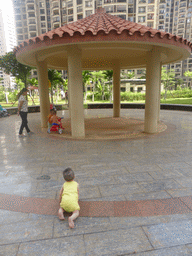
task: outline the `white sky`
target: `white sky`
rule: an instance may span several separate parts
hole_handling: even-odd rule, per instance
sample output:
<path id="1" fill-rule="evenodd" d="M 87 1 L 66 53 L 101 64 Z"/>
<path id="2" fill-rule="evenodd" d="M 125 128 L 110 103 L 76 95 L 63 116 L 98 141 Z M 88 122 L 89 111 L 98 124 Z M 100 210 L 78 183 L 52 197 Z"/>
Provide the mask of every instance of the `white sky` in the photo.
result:
<path id="1" fill-rule="evenodd" d="M 12 24 L 15 24 L 14 20 L 13 5 L 12 0 L 0 0 L 0 10 L 2 10 L 3 17 L 4 29 L 6 39 L 6 43 L 7 51 L 11 51 L 10 46 L 10 41 L 9 43 L 10 37 L 10 33 L 8 31 L 8 27 L 7 23 L 9 22 L 10 23 L 11 21 L 13 28 L 13 32 L 15 37 L 15 25 Z M 16 42 L 15 43 L 16 45 Z"/>
<path id="2" fill-rule="evenodd" d="M 12 2 L 11 0 L 0 0 L 0 9 L 2 9 L 3 13 L 8 14 L 12 14 L 13 16 L 13 9 L 12 5 L 13 7 Z"/>

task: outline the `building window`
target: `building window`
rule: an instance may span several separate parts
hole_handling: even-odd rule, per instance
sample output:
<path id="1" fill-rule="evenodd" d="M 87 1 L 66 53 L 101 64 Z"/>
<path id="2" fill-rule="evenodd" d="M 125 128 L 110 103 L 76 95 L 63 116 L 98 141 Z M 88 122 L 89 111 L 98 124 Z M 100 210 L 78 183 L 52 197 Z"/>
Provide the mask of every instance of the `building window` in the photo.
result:
<path id="1" fill-rule="evenodd" d="M 145 13 L 146 11 L 145 7 L 139 7 L 138 10 L 139 13 Z"/>
<path id="2" fill-rule="evenodd" d="M 148 2 L 149 4 L 154 3 L 154 0 L 148 0 Z"/>
<path id="3" fill-rule="evenodd" d="M 128 13 L 133 13 L 133 7 L 132 6 L 128 6 Z"/>
<path id="4" fill-rule="evenodd" d="M 41 16 L 40 19 L 41 21 L 45 21 L 45 16 Z"/>
<path id="5" fill-rule="evenodd" d="M 42 34 L 46 33 L 46 29 L 42 29 L 41 32 Z"/>
<path id="6" fill-rule="evenodd" d="M 105 6 L 104 9 L 105 7 L 106 13 L 113 13 L 114 12 L 113 7 L 114 6 Z"/>
<path id="7" fill-rule="evenodd" d="M 83 14 L 78 14 L 77 16 L 77 20 L 82 19 L 83 19 Z"/>
<path id="8" fill-rule="evenodd" d="M 69 9 L 68 11 L 68 15 L 72 15 L 73 13 L 73 9 Z"/>
<path id="9" fill-rule="evenodd" d="M 150 20 L 154 20 L 154 14 L 147 14 L 147 19 Z"/>
<path id="10" fill-rule="evenodd" d="M 138 16 L 138 22 L 145 22 L 145 16 Z"/>
<path id="11" fill-rule="evenodd" d="M 117 2 L 125 2 L 126 4 L 126 0 L 117 0 Z"/>
<path id="12" fill-rule="evenodd" d="M 128 21 L 133 22 L 134 22 L 134 17 L 132 16 L 130 17 L 128 17 Z"/>
<path id="13" fill-rule="evenodd" d="M 40 14 L 45 14 L 45 10 L 44 9 L 40 9 Z"/>
<path id="14" fill-rule="evenodd" d="M 69 16 L 68 18 L 68 22 L 72 22 L 73 20 L 73 16 Z"/>
<path id="15" fill-rule="evenodd" d="M 118 15 L 118 17 L 122 18 L 120 19 L 125 19 L 126 21 L 126 15 Z"/>
<path id="16" fill-rule="evenodd" d="M 18 34 L 22 34 L 22 28 L 20 28 L 16 29 L 16 30 Z"/>
<path id="17" fill-rule="evenodd" d="M 31 18 L 31 17 L 35 17 L 35 13 L 33 11 L 32 13 L 28 13 L 28 17 Z"/>
<path id="18" fill-rule="evenodd" d="M 82 6 L 78 7 L 77 8 L 77 13 L 82 12 L 83 12 L 83 10 Z"/>
<path id="19" fill-rule="evenodd" d="M 92 7 L 92 1 L 85 1 L 85 7 Z"/>
<path id="20" fill-rule="evenodd" d="M 147 26 L 149 27 L 153 27 L 153 24 L 155 23 L 151 22 L 147 22 Z"/>
<path id="21" fill-rule="evenodd" d="M 150 6 L 149 4 L 148 8 L 148 12 L 154 12 L 154 5 L 152 5 Z"/>
<path id="22" fill-rule="evenodd" d="M 21 15 L 16 15 L 15 18 L 15 20 L 21 20 Z"/>
<path id="23" fill-rule="evenodd" d="M 18 40 L 23 40 L 23 35 L 19 35 L 17 36 Z"/>
<path id="24" fill-rule="evenodd" d="M 82 0 L 77 0 L 77 5 L 78 5 L 82 4 Z"/>
<path id="25" fill-rule="evenodd" d="M 46 23 L 41 23 L 41 28 L 42 28 L 46 27 Z"/>
<path id="26" fill-rule="evenodd" d="M 87 12 L 86 10 L 86 17 L 92 15 L 92 10 L 88 10 Z"/>
<path id="27" fill-rule="evenodd" d="M 26 14 L 23 15 L 23 20 L 26 20 Z"/>
<path id="28" fill-rule="evenodd" d="M 40 8 L 44 8 L 44 2 L 40 2 L 39 4 Z"/>
<path id="29" fill-rule="evenodd" d="M 146 0 L 139 0 L 139 4 L 142 3 L 146 3 Z"/>
<path id="30" fill-rule="evenodd" d="M 117 12 L 126 12 L 126 6 L 124 5 L 120 6 L 117 6 Z"/>
<path id="31" fill-rule="evenodd" d="M 67 6 L 68 8 L 73 7 L 73 2 L 71 1 L 67 3 Z"/>

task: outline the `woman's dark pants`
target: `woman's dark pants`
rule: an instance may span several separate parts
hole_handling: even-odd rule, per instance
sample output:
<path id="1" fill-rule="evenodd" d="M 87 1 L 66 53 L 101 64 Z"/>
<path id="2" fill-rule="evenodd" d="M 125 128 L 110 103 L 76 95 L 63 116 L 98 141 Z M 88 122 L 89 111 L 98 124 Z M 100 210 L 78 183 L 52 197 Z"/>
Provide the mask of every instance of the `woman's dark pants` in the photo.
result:
<path id="1" fill-rule="evenodd" d="M 28 134 L 30 131 L 30 130 L 27 124 L 28 123 L 27 118 L 27 114 L 29 113 L 20 111 L 20 114 L 22 121 L 19 132 L 20 136 L 23 132 L 24 127 L 25 128 Z"/>

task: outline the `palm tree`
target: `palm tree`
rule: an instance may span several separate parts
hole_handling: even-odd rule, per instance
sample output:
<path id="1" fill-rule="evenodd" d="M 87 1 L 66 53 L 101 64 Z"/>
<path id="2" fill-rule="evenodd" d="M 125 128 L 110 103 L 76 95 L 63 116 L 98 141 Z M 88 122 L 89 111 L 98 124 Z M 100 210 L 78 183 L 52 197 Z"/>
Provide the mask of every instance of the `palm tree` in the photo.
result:
<path id="1" fill-rule="evenodd" d="M 51 102 L 53 105 L 53 87 L 57 86 L 56 87 L 57 91 L 57 100 L 58 98 L 58 84 L 62 84 L 64 83 L 64 79 L 62 78 L 62 74 L 56 70 L 50 69 L 48 71 L 48 78 L 51 84 Z"/>
<path id="2" fill-rule="evenodd" d="M 88 71 L 83 71 L 82 73 L 83 81 L 83 85 L 85 93 L 84 100 L 85 104 L 86 103 L 87 97 L 87 87 L 91 82 L 91 73 Z"/>
<path id="3" fill-rule="evenodd" d="M 93 89 L 92 100 L 94 103 L 94 96 L 96 87 L 99 91 L 101 87 L 100 88 L 100 83 L 102 87 L 104 85 L 104 76 L 103 71 L 94 71 L 92 72 L 91 73 L 92 81 Z M 101 90 L 102 94 L 102 98 L 103 97 L 104 89 L 102 88 Z"/>
<path id="4" fill-rule="evenodd" d="M 104 74 L 104 78 L 108 81 L 112 81 L 113 79 L 113 70 L 106 70 L 102 73 Z M 112 84 L 108 84 L 108 89 L 110 101 L 111 104 L 112 98 L 112 94 L 113 82 Z"/>

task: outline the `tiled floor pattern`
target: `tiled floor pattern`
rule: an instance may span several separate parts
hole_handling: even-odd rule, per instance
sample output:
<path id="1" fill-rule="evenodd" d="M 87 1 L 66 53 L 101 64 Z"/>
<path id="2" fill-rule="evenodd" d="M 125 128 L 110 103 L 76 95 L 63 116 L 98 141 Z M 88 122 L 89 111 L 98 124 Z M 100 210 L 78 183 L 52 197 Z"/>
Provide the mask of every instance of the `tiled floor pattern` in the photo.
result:
<path id="1" fill-rule="evenodd" d="M 163 123 L 168 124 L 166 132 L 136 139 L 120 140 L 89 140 L 83 141 L 67 140 L 56 135 L 49 135 L 40 128 L 40 114 L 29 114 L 29 127 L 36 133 L 32 136 L 19 139 L 17 135 L 20 123 L 20 118 L 15 116 L 5 119 L 0 119 L 0 207 L 0 256 L 38 255 L 43 256 L 74 256 L 78 255 L 117 256 L 131 255 L 138 256 L 175 256 L 192 255 L 192 199 L 192 171 L 192 117 L 190 112 L 168 111 L 161 111 L 161 119 Z M 80 185 L 80 193 L 81 215 L 76 221 L 74 230 L 69 229 L 67 221 L 60 221 L 57 216 L 58 198 L 59 191 L 63 183 L 62 170 L 68 166 L 72 167 L 76 175 L 75 179 Z M 112 117 L 112 110 L 84 110 L 87 118 L 97 117 L 101 118 Z M 144 110 L 122 110 L 122 116 L 129 119 L 144 120 Z M 59 115 L 63 115 L 67 121 L 68 112 L 60 112 Z"/>
<path id="2" fill-rule="evenodd" d="M 83 217 L 122 217 L 143 216 L 141 217 L 164 215 L 179 214 L 192 213 L 192 196 L 187 196 L 185 197 L 152 200 L 132 201 L 80 201 L 80 209 L 81 207 L 80 216 Z M 0 194 L 0 209 L 18 212 L 38 214 L 47 215 L 57 215 L 57 211 L 59 206 L 59 200 L 40 198 L 34 198 L 18 196 L 16 195 Z"/>

